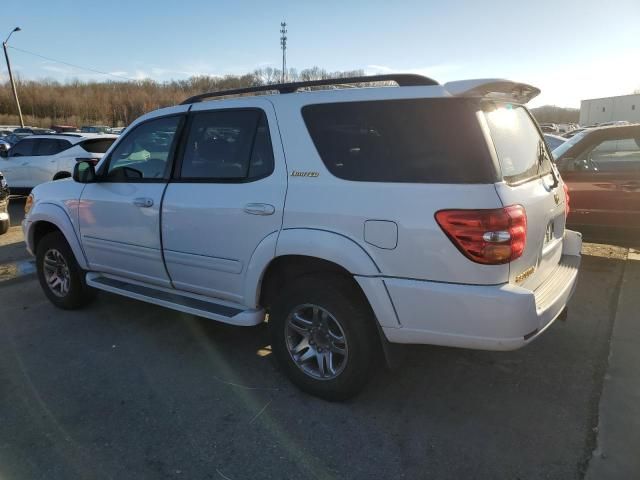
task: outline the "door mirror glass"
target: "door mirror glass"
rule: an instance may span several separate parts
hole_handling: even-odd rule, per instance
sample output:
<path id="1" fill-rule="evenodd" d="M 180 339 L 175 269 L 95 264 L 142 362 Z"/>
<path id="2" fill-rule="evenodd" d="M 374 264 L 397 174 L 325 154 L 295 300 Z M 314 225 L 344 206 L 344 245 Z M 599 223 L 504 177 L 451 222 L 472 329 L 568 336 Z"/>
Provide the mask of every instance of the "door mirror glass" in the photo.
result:
<path id="1" fill-rule="evenodd" d="M 90 162 L 86 161 L 80 161 L 75 164 L 73 173 L 73 177 L 74 181 L 81 183 L 92 183 L 96 181 L 96 176 L 95 169 L 94 165 Z"/>

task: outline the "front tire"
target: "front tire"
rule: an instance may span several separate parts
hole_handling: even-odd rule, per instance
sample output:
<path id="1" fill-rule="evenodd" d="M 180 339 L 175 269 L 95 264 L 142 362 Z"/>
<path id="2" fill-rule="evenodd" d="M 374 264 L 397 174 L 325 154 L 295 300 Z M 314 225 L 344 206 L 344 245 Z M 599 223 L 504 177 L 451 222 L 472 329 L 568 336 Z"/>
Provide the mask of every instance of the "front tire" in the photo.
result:
<path id="1" fill-rule="evenodd" d="M 369 306 L 351 279 L 336 275 L 312 275 L 298 278 L 285 287 L 272 306 L 269 319 L 272 348 L 275 356 L 289 379 L 300 389 L 313 395 L 332 401 L 348 399 L 361 391 L 369 378 L 376 354 L 375 320 Z"/>
<path id="2" fill-rule="evenodd" d="M 87 286 L 84 281 L 84 273 L 78 265 L 74 255 L 65 238 L 61 232 L 51 232 L 44 236 L 38 244 L 36 254 L 36 262 L 38 277 L 42 288 L 46 296 L 56 307 L 69 310 L 81 308 L 91 302 L 96 296 L 95 290 Z"/>

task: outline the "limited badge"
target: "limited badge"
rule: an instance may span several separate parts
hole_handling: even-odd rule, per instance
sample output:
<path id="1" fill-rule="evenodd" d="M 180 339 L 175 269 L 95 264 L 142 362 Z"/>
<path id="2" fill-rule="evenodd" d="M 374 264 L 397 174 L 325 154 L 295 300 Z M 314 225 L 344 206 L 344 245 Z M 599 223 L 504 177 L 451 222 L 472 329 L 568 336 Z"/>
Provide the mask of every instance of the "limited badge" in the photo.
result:
<path id="1" fill-rule="evenodd" d="M 558 204 L 559 206 L 560 200 L 560 196 L 556 193 L 554 193 L 554 200 L 557 206 Z"/>

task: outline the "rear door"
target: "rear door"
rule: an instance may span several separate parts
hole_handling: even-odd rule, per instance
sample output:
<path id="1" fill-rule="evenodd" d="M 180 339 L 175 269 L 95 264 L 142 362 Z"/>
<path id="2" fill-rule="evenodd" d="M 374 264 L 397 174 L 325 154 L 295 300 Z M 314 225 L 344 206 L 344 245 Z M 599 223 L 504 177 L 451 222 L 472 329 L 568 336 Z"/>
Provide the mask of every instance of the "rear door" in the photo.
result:
<path id="1" fill-rule="evenodd" d="M 237 100 L 238 108 L 228 108 L 228 103 L 221 108 L 212 109 L 211 104 L 196 104 L 191 108 L 181 163 L 176 170 L 176 177 L 168 185 L 163 202 L 162 217 L 163 251 L 167 269 L 175 288 L 239 303 L 243 302 L 243 281 L 251 258 L 258 245 L 267 237 L 278 232 L 281 227 L 287 180 L 285 163 L 273 107 L 270 102 L 259 99 Z"/>
<path id="2" fill-rule="evenodd" d="M 571 214 L 568 221 L 577 225 L 603 227 L 640 227 L 640 128 L 634 130 L 611 128 L 598 132 L 597 141 L 589 143 L 588 147 L 572 158 L 567 158 L 560 162 L 561 171 L 571 190 Z"/>
<path id="3" fill-rule="evenodd" d="M 35 151 L 35 155 L 28 160 L 28 174 L 30 186 L 34 186 L 52 180 L 54 176 L 58 171 L 58 165 L 59 159 L 58 154 L 63 151 L 71 147 L 71 143 L 67 140 L 59 139 L 44 139 L 39 139 Z"/>
<path id="4" fill-rule="evenodd" d="M 562 242 L 565 225 L 565 207 L 564 192 L 559 176 L 552 165 L 550 153 L 534 121 L 524 106 L 486 102 L 485 107 L 485 117 L 493 143 L 504 181 L 496 184 L 496 189 L 504 205 L 522 205 L 525 209 L 527 220 L 527 233 L 525 249 L 521 257 L 510 263 L 509 281 L 533 289 L 543 282 L 559 263 L 562 253 Z"/>

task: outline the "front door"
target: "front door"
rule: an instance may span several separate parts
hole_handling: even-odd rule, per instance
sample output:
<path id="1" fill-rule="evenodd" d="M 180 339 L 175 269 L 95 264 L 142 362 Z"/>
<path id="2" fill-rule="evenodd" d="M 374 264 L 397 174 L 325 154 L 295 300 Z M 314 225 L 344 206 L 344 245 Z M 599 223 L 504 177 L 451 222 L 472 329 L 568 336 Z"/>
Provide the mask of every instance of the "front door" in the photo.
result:
<path id="1" fill-rule="evenodd" d="M 29 166 L 30 160 L 34 157 L 37 144 L 37 140 L 27 138 L 18 142 L 10 149 L 8 158 L 0 163 L 0 171 L 2 171 L 10 188 L 26 188 L 31 187 L 29 180 Z"/>
<path id="2" fill-rule="evenodd" d="M 252 98 L 235 100 L 236 108 L 212 109 L 211 104 L 195 104 L 190 112 L 184 152 L 176 170 L 176 178 L 168 185 L 163 205 L 162 228 L 165 262 L 175 288 L 239 303 L 243 301 L 243 283 L 252 254 L 266 237 L 277 234 L 281 227 L 286 187 L 286 168 L 273 107 L 268 101 Z"/>
<path id="3" fill-rule="evenodd" d="M 162 198 L 171 170 L 175 147 L 184 116 L 179 113 L 186 111 L 186 107 L 176 107 L 171 115 L 144 121 L 127 133 L 110 152 L 98 169 L 98 181 L 86 185 L 81 197 L 79 219 L 82 242 L 91 269 L 157 285 L 168 287 L 170 283 L 162 258 L 160 234 L 160 214 Z"/>
<path id="4" fill-rule="evenodd" d="M 576 225 L 607 227 L 626 227 L 640 226 L 640 138 L 633 138 L 627 135 L 604 139 L 578 156 L 561 165 L 563 177 L 570 187 L 570 199 L 571 211 L 569 222 Z"/>

